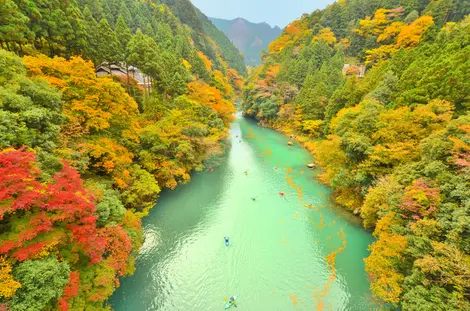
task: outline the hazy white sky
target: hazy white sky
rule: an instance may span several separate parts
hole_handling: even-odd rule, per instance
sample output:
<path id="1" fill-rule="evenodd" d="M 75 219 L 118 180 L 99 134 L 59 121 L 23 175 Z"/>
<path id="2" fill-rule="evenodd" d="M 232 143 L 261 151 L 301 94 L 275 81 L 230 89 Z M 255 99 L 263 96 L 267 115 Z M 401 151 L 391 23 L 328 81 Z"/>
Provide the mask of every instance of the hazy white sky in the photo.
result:
<path id="1" fill-rule="evenodd" d="M 282 28 L 295 19 L 299 17 L 304 13 L 310 13 L 318 8 L 324 8 L 329 4 L 334 2 L 334 0 L 191 0 L 193 4 L 201 10 L 205 14 L 210 17 L 217 17 L 227 19 L 233 19 L 238 17 L 242 17 L 252 22 L 266 22 L 273 26 L 277 25 Z"/>

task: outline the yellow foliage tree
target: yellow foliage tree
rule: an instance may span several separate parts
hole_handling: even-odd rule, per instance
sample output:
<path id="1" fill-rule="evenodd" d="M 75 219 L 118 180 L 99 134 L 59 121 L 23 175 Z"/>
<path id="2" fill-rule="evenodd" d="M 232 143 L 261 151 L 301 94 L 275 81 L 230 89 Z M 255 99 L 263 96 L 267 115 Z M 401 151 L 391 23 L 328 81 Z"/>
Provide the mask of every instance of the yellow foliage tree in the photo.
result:
<path id="1" fill-rule="evenodd" d="M 7 298 L 12 297 L 15 293 L 17 289 L 21 287 L 21 284 L 13 279 L 13 277 L 11 274 L 12 268 L 9 262 L 2 256 L 0 256 L 0 297 Z"/>
<path id="2" fill-rule="evenodd" d="M 424 34 L 428 29 L 430 27 L 434 24 L 432 16 L 422 16 L 409 25 L 405 25 L 402 29 L 400 33 L 398 34 L 396 46 L 398 48 L 404 47 L 405 48 L 410 48 L 415 46 L 419 44 Z"/>
<path id="3" fill-rule="evenodd" d="M 370 247 L 371 255 L 364 260 L 366 265 L 366 270 L 371 280 L 371 289 L 374 295 L 379 298 L 388 303 L 393 303 L 396 307 L 399 304 L 402 291 L 402 284 L 404 280 L 404 275 L 396 271 L 396 267 L 400 265 L 403 261 L 403 254 L 407 247 L 406 238 L 400 235 L 392 233 L 390 227 L 395 221 L 396 215 L 392 212 L 390 212 L 378 221 L 374 235 L 378 239 Z"/>
<path id="4" fill-rule="evenodd" d="M 320 175 L 320 179 L 325 183 L 329 183 L 338 172 L 340 168 L 345 166 L 348 160 L 346 156 L 342 150 L 340 146 L 340 137 L 336 135 L 329 135 L 327 140 L 322 141 L 318 143 L 315 149 L 315 153 L 316 159 L 319 165 L 323 168 L 324 172 Z"/>
<path id="5" fill-rule="evenodd" d="M 328 43 L 328 44 L 333 45 L 335 44 L 337 40 L 334 34 L 331 30 L 331 28 L 324 28 L 319 30 L 318 35 L 317 35 L 312 38 L 312 42 L 317 42 L 315 41 L 323 40 Z"/>
<path id="6" fill-rule="evenodd" d="M 366 50 L 366 55 L 367 53 L 366 60 L 366 64 L 376 63 L 382 60 L 386 60 L 387 59 L 397 51 L 397 50 L 394 45 L 383 45 L 378 48 L 370 50 Z"/>
<path id="7" fill-rule="evenodd" d="M 367 37 L 381 34 L 390 21 L 388 19 L 387 14 L 391 11 L 383 8 L 379 8 L 381 9 L 376 10 L 373 19 L 369 16 L 364 19 L 359 21 L 359 28 L 356 29 L 355 32 L 364 37 Z"/>
<path id="8" fill-rule="evenodd" d="M 385 41 L 392 39 L 393 39 L 400 33 L 402 29 L 405 25 L 403 22 L 397 21 L 399 22 L 394 22 L 387 26 L 382 33 L 378 36 L 377 41 L 378 43 Z"/>
<path id="9" fill-rule="evenodd" d="M 208 71 L 211 71 L 212 69 L 212 63 L 211 61 L 203 52 L 199 51 L 197 53 L 200 58 L 202 59 L 205 66 Z"/>

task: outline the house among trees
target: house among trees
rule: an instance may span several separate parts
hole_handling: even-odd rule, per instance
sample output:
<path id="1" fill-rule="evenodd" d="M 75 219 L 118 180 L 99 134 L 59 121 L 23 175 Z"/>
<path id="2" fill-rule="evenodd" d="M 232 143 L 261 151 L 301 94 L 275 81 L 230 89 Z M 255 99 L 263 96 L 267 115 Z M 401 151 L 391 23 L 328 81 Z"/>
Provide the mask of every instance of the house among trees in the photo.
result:
<path id="1" fill-rule="evenodd" d="M 127 76 L 127 72 L 126 68 L 117 64 L 113 64 L 109 66 L 103 64 L 98 67 L 95 71 L 98 78 L 99 77 L 110 74 L 117 76 Z M 145 88 L 150 88 L 149 80 L 145 78 L 142 72 L 137 68 L 133 66 L 128 67 L 129 76 L 135 79 L 140 87 Z"/>
<path id="2" fill-rule="evenodd" d="M 343 69 L 342 71 L 343 75 L 354 75 L 359 78 L 363 78 L 365 75 L 366 68 L 364 65 L 360 65 L 344 64 Z"/>

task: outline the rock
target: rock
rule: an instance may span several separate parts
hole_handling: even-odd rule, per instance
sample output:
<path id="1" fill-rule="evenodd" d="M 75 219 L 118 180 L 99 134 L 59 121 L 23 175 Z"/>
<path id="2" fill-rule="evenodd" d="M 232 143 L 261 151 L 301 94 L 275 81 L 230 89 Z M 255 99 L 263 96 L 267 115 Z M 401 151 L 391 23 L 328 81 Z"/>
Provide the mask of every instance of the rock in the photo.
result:
<path id="1" fill-rule="evenodd" d="M 310 163 L 306 166 L 311 169 L 315 168 L 315 164 L 314 163 Z"/>
<path id="2" fill-rule="evenodd" d="M 289 141 L 287 144 L 290 146 L 293 146 L 293 142 Z"/>

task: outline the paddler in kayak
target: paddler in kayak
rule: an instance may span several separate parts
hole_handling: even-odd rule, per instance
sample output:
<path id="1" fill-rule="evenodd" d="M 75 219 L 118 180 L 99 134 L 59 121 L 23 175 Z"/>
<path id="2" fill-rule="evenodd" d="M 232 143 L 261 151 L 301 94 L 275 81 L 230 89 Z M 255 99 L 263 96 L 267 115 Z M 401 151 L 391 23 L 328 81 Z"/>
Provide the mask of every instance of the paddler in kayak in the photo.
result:
<path id="1" fill-rule="evenodd" d="M 237 307 L 236 301 L 234 296 L 231 296 L 229 299 L 229 301 L 232 305 L 233 303 L 233 306 Z"/>
<path id="2" fill-rule="evenodd" d="M 247 175 L 248 175 L 248 171 L 244 171 L 244 174 Z"/>
<path id="3" fill-rule="evenodd" d="M 229 239 L 226 235 L 224 238 L 224 240 L 227 247 L 229 244 Z"/>

